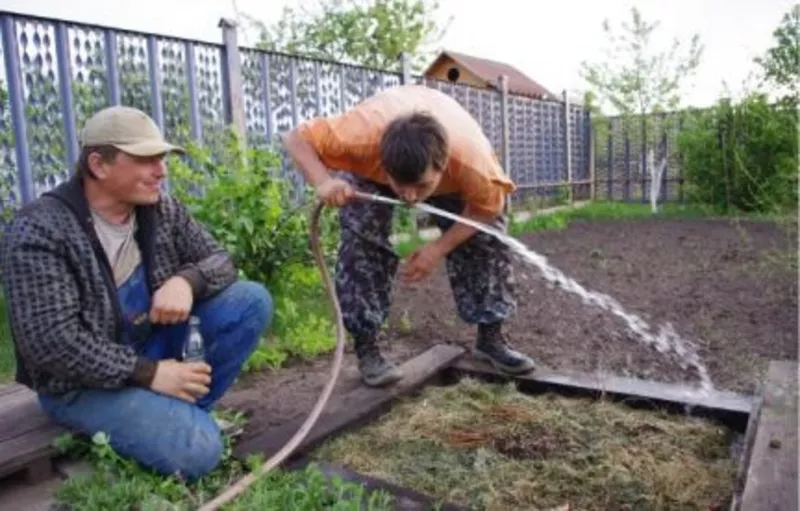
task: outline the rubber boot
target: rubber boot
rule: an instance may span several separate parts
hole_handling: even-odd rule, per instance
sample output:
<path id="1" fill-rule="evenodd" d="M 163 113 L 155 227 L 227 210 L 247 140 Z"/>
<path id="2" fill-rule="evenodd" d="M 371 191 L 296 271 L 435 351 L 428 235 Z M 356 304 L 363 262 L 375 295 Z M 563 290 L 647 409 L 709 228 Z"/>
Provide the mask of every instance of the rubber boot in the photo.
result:
<path id="1" fill-rule="evenodd" d="M 377 346 L 374 338 L 355 339 L 355 351 L 358 358 L 358 365 L 363 381 L 367 386 L 376 387 L 388 385 L 400 380 L 403 376 L 402 371 L 391 362 L 385 359 Z"/>
<path id="2" fill-rule="evenodd" d="M 491 324 L 480 324 L 478 330 L 478 337 L 474 353 L 474 357 L 488 362 L 500 371 L 511 374 L 520 374 L 528 372 L 536 368 L 533 359 L 512 349 L 507 342 L 502 332 L 502 322 Z"/>

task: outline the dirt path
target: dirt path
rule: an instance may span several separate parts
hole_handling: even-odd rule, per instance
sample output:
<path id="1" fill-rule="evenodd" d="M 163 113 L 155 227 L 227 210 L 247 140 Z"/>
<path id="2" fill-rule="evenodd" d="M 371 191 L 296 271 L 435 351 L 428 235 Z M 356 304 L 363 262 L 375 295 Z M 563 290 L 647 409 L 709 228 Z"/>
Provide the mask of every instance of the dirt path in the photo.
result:
<path id="1" fill-rule="evenodd" d="M 564 230 L 528 234 L 522 238 L 530 247 L 548 257 L 555 266 L 587 288 L 613 296 L 627 311 L 639 315 L 653 327 L 669 320 L 681 337 L 696 342 L 716 388 L 751 392 L 769 359 L 797 359 L 797 276 L 772 260 L 772 250 L 798 246 L 779 227 L 764 223 L 743 223 L 736 226 L 721 220 L 696 221 L 611 221 L 575 222 Z M 618 374 L 667 381 L 698 381 L 693 371 L 684 371 L 675 359 L 647 347 L 626 331 L 622 321 L 605 312 L 583 305 L 580 299 L 562 290 L 550 288 L 533 266 L 518 264 L 519 311 L 507 328 L 515 347 L 534 356 L 540 364 L 554 368 L 613 371 Z M 397 283 L 389 330 L 381 343 L 387 355 L 400 362 L 439 342 L 456 342 L 468 347 L 474 342 L 475 330 L 459 321 L 442 267 L 426 282 L 413 288 Z M 309 412 L 330 372 L 330 356 L 317 361 L 295 364 L 275 373 L 248 377 L 223 402 L 252 414 L 251 423 L 276 424 Z M 352 352 L 348 352 L 345 374 L 337 388 L 337 393 L 358 384 Z"/>

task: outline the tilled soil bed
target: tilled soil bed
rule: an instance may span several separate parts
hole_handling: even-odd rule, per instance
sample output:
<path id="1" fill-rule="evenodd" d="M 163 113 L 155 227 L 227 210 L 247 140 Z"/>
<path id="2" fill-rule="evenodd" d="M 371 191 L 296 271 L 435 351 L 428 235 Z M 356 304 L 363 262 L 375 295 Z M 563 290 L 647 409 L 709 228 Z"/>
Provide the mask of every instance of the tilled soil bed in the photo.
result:
<path id="1" fill-rule="evenodd" d="M 680 336 L 695 343 L 716 388 L 753 393 L 769 359 L 797 359 L 797 274 L 785 263 L 796 254 L 797 240 L 780 227 L 767 222 L 732 222 L 724 220 L 658 220 L 618 221 L 574 221 L 566 229 L 525 234 L 520 238 L 532 249 L 546 256 L 552 264 L 587 288 L 613 296 L 629 312 L 640 316 L 654 329 L 669 321 Z M 535 357 L 539 364 L 556 369 L 612 372 L 623 375 L 669 382 L 697 382 L 696 372 L 684 370 L 674 356 L 657 352 L 627 331 L 623 321 L 606 312 L 584 305 L 580 298 L 547 284 L 534 266 L 519 261 L 517 268 L 519 310 L 506 327 L 513 346 Z M 438 343 L 453 342 L 469 347 L 474 343 L 475 329 L 461 322 L 457 314 L 443 265 L 425 282 L 412 286 L 397 282 L 389 327 L 380 343 L 385 353 L 400 363 Z M 245 377 L 223 403 L 251 414 L 251 425 L 246 435 L 256 434 L 260 430 L 308 413 L 330 373 L 330 356 L 315 361 L 294 363 L 279 371 Z M 352 350 L 348 350 L 345 370 L 336 392 L 340 393 L 359 384 Z"/>

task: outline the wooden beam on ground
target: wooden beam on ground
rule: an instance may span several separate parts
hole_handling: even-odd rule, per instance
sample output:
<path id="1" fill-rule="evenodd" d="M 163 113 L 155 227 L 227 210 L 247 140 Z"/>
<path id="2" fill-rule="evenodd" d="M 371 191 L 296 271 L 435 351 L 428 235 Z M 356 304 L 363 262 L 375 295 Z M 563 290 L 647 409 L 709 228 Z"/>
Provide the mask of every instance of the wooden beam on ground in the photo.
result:
<path id="1" fill-rule="evenodd" d="M 53 496 L 64 481 L 56 475 L 36 484 L 30 484 L 21 472 L 0 480 L 0 509 L 4 511 L 52 511 L 59 508 L 55 504 Z"/>
<path id="2" fill-rule="evenodd" d="M 794 361 L 772 361 L 769 366 L 763 389 L 763 397 L 759 413 L 755 423 L 755 431 L 740 508 L 747 511 L 781 511 L 798 509 L 798 363 Z"/>
<path id="3" fill-rule="evenodd" d="M 363 424 L 388 409 L 393 401 L 400 396 L 407 395 L 423 386 L 464 353 L 464 349 L 455 345 L 439 344 L 401 365 L 404 375 L 403 379 L 391 386 L 380 388 L 361 386 L 341 396 L 333 396 L 312 429 L 293 455 L 294 458 L 317 446 L 323 441 L 345 429 Z M 299 429 L 307 416 L 302 416 L 298 419 L 266 431 L 262 434 L 241 442 L 233 452 L 238 457 L 243 458 L 251 454 L 262 453 L 266 459 L 278 452 Z"/>
<path id="4" fill-rule="evenodd" d="M 469 358 L 461 358 L 448 369 L 456 377 L 466 375 L 490 381 L 515 381 L 522 392 L 535 393 L 546 391 L 555 391 L 563 394 L 604 396 L 621 401 L 632 406 L 654 407 L 658 406 L 677 411 L 688 412 L 692 415 L 718 419 L 736 431 L 744 432 L 754 403 L 753 397 L 732 392 L 716 390 L 704 393 L 695 388 L 680 384 L 671 384 L 605 374 L 595 374 L 566 371 L 557 371 L 541 368 L 525 375 L 511 376 L 501 372 L 486 363 Z"/>
<path id="5" fill-rule="evenodd" d="M 66 430 L 51 422 L 49 417 L 42 411 L 35 393 L 23 386 L 14 384 L 0 390 L 0 478 L 25 468 L 32 483 L 50 477 L 52 468 L 51 459 L 57 453 L 51 442 Z"/>

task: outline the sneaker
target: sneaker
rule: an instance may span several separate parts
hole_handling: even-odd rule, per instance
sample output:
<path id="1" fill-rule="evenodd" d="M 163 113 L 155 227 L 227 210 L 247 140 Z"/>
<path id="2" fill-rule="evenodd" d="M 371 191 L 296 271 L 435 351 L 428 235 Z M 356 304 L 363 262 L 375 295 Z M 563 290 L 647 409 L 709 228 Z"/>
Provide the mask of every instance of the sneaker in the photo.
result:
<path id="1" fill-rule="evenodd" d="M 400 380 L 403 376 L 402 371 L 391 362 L 386 360 L 381 354 L 378 348 L 373 343 L 369 343 L 357 350 L 358 362 L 359 370 L 366 385 L 373 387 L 388 385 Z"/>
<path id="2" fill-rule="evenodd" d="M 477 341 L 474 352 L 474 357 L 488 362 L 496 368 L 504 372 L 511 374 L 520 374 L 532 371 L 535 367 L 535 363 L 533 359 L 511 348 L 505 338 L 500 329 L 500 324 L 481 326 L 479 332 Z"/>

